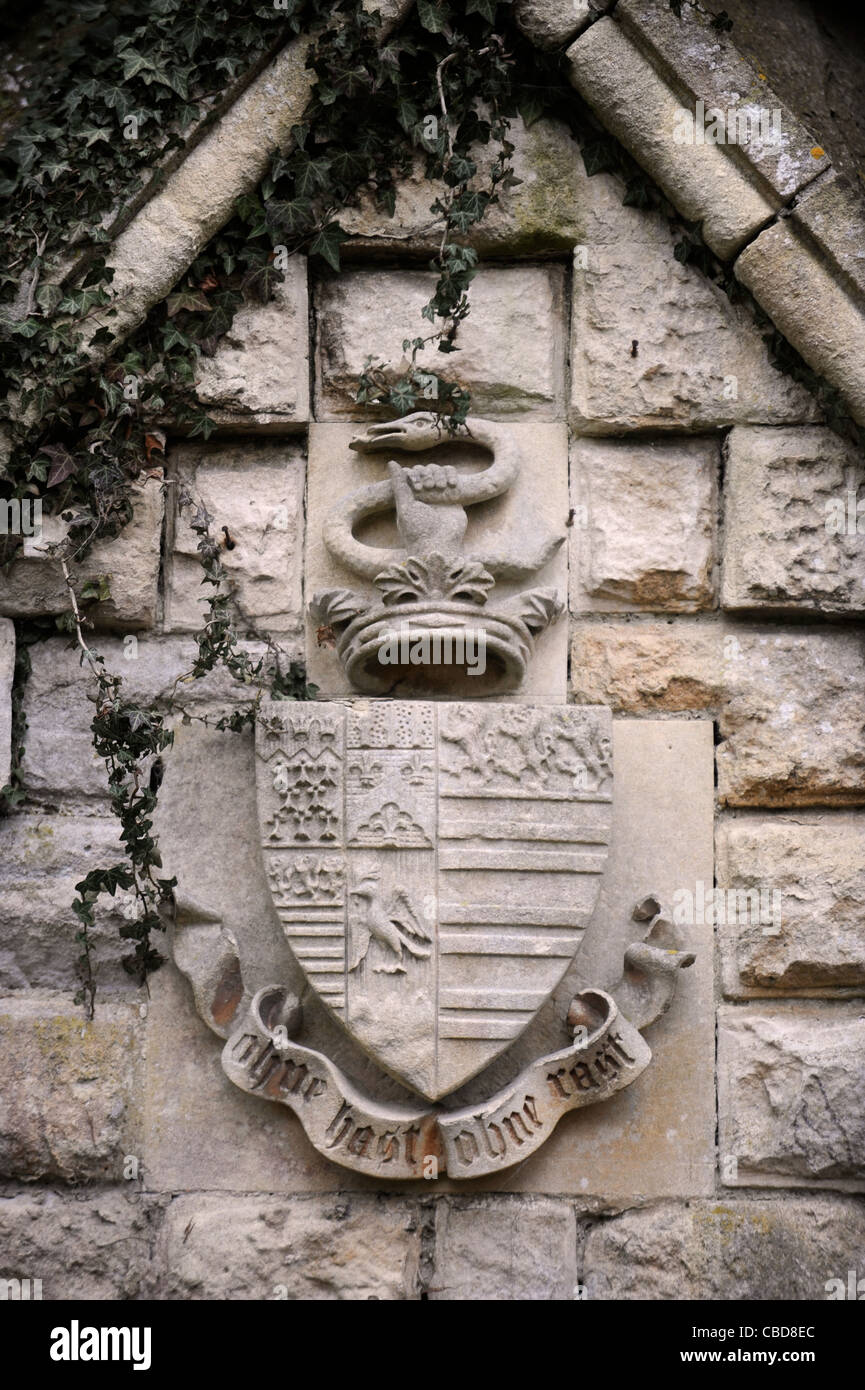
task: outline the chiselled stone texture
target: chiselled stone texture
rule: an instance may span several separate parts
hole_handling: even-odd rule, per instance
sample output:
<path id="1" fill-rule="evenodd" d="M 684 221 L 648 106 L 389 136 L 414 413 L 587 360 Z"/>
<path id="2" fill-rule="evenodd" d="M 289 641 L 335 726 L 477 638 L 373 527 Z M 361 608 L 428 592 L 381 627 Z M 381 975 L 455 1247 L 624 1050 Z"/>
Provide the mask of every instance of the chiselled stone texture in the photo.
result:
<path id="1" fill-rule="evenodd" d="M 15 635 L 13 623 L 7 619 L 0 618 L 0 788 L 8 783 L 11 770 L 12 711 L 11 704 L 11 697 L 15 663 Z"/>
<path id="2" fill-rule="evenodd" d="M 0 1277 L 42 1279 L 42 1300 L 130 1300 L 142 1294 L 145 1274 L 151 1270 L 151 1247 L 166 1199 L 137 1194 L 138 1183 L 129 1182 L 128 1186 L 87 1192 L 65 1192 L 43 1188 L 4 1191 L 0 1198 L 0 1230 L 2 1234 Z"/>
<path id="3" fill-rule="evenodd" d="M 753 294 L 781 332 L 815 370 L 840 391 L 855 420 L 865 424 L 865 384 L 860 366 L 865 355 L 865 269 L 861 250 L 865 228 L 865 203 L 840 177 L 833 176 L 809 189 L 788 217 L 765 230 L 742 252 L 735 264 L 735 274 Z"/>
<path id="4" fill-rule="evenodd" d="M 512 163 L 519 185 L 500 189 L 497 203 L 489 207 L 481 222 L 473 225 L 461 239 L 485 257 L 568 254 L 581 238 L 578 230 L 586 180 L 578 145 L 564 122 L 544 117 L 527 128 L 520 118 L 514 118 L 508 137 L 515 147 Z M 356 205 L 340 210 L 339 222 L 350 238 L 340 249 L 343 263 L 357 257 L 406 255 L 432 257 L 441 244 L 441 219 L 430 207 L 444 192 L 444 185 L 424 178 L 425 158 L 419 154 L 406 177 L 397 181 L 394 216 L 377 209 L 373 195 L 361 192 Z M 490 147 L 479 145 L 470 152 L 478 167 L 477 183 L 485 177 L 490 160 Z M 393 353 L 401 348 L 401 339 L 387 349 Z"/>
<path id="5" fill-rule="evenodd" d="M 735 1183 L 772 1184 L 781 1180 L 826 1184 L 865 1184 L 865 1078 L 862 1067 L 865 1021 L 860 1003 L 792 1001 L 774 1006 L 722 1006 L 719 1012 L 719 1140 L 723 1171 L 725 1157 L 737 1160 Z"/>
<path id="6" fill-rule="evenodd" d="M 92 685 L 81 668 L 78 652 L 64 639 L 56 638 L 32 646 L 32 672 L 27 684 L 24 705 L 28 726 L 22 773 L 27 790 L 37 798 L 47 793 L 65 792 L 76 796 L 106 796 L 108 774 L 92 748 Z M 165 702 L 174 691 L 178 711 L 188 704 L 200 712 L 213 708 L 226 709 L 249 698 L 248 690 L 222 669 L 174 690 L 176 676 L 190 671 L 199 650 L 192 639 L 132 637 L 124 639 L 101 637 L 95 646 L 110 670 L 117 670 L 123 676 L 125 697 L 132 701 Z M 241 647 L 254 659 L 266 654 L 262 644 L 241 643 Z"/>
<path id="7" fill-rule="evenodd" d="M 571 612 L 639 609 L 693 612 L 713 606 L 715 500 L 719 450 L 716 440 L 653 441 L 649 443 L 634 439 L 599 440 L 581 439 L 573 446 L 571 476 L 572 523 L 570 560 Z"/>
<path id="8" fill-rule="evenodd" d="M 711 713 L 724 698 L 725 684 L 724 650 L 720 630 L 715 624 L 610 621 L 603 623 L 574 623 L 572 631 L 571 658 L 571 690 L 574 699 L 587 703 L 609 703 L 615 712 L 626 714 L 658 713 L 679 714 L 688 712 Z"/>
<path id="9" fill-rule="evenodd" d="M 292 256 L 271 301 L 263 305 L 246 305 L 237 312 L 227 335 L 220 340 L 214 356 L 200 358 L 194 392 L 205 407 L 209 416 L 223 426 L 253 429 L 274 429 L 306 422 L 309 410 L 307 258 L 297 255 Z"/>
<path id="10" fill-rule="evenodd" d="M 718 927 L 726 994 L 736 997 L 795 992 L 827 993 L 865 987 L 865 815 L 846 813 L 825 814 L 805 813 L 795 818 L 744 816 L 719 822 L 716 838 L 716 872 L 718 888 L 735 891 L 744 906 L 746 893 L 762 893 L 771 916 L 772 893 L 777 893 L 778 920 L 760 923 L 749 908 L 747 914 L 725 912 L 726 923 Z"/>
<path id="11" fill-rule="evenodd" d="M 401 1300 L 417 1298 L 420 1254 L 421 1220 L 418 1204 L 391 1196 L 387 1201 L 354 1194 L 325 1199 L 236 1196 L 178 1196 L 166 1213 L 151 1274 L 159 1297 L 190 1299 L 303 1300 Z"/>
<path id="12" fill-rule="evenodd" d="M 70 906 L 75 896 L 75 885 L 91 870 L 123 859 L 116 818 L 98 816 L 18 814 L 0 821 L 0 916 L 3 926 L 0 942 L 0 992 L 29 988 L 67 989 L 75 974 L 80 947 L 74 940 L 75 928 Z M 96 908 L 97 926 L 90 931 L 99 963 L 99 988 L 131 987 L 131 977 L 120 966 L 120 958 L 129 952 L 129 942 L 118 938 L 119 929 L 138 914 L 133 896 L 120 889 L 113 897 L 105 896 Z"/>
<path id="13" fill-rule="evenodd" d="M 515 0 L 514 13 L 517 24 L 522 31 L 534 44 L 543 49 L 554 49 L 562 47 L 587 25 L 590 20 L 610 7 L 611 0 Z"/>
<path id="14" fill-rule="evenodd" d="M 804 388 L 773 368 L 760 332 L 744 306 L 731 304 L 729 298 L 696 267 L 679 263 L 674 256 L 675 236 L 661 215 L 621 207 L 622 188 L 611 176 L 597 175 L 585 181 L 584 232 L 574 258 L 571 333 L 571 414 L 573 423 L 584 433 L 616 433 L 634 429 L 712 429 L 739 423 L 794 423 L 818 419 L 814 400 Z"/>
<path id="15" fill-rule="evenodd" d="M 88 618 L 98 626 L 137 629 L 153 626 L 157 613 L 163 502 L 159 477 L 142 478 L 132 489 L 133 518 L 115 539 L 97 541 L 73 572 L 78 592 L 87 580 L 108 574 L 112 596 L 106 601 L 85 606 Z M 64 539 L 68 528 L 61 517 L 43 516 L 41 538 L 25 538 L 19 557 L 0 576 L 0 611 L 18 618 L 70 611 L 69 594 L 59 561 L 48 556 L 44 547 Z"/>
<path id="16" fill-rule="evenodd" d="M 862 460 L 837 435 L 824 428 L 735 428 L 726 443 L 724 515 L 725 531 L 721 596 L 723 606 L 729 609 L 768 609 L 852 613 L 865 611 L 865 498 Z M 856 518 L 860 501 L 862 520 Z"/>
<path id="17" fill-rule="evenodd" d="M 583 1280 L 589 1300 L 721 1300 L 820 1301 L 826 1299 L 827 1280 L 846 1277 L 847 1269 L 865 1266 L 865 1209 L 856 1199 L 837 1197 L 787 1197 L 781 1200 L 727 1196 L 720 1202 L 667 1203 L 644 1210 L 630 1211 L 595 1226 L 585 1243 Z"/>
<path id="18" fill-rule="evenodd" d="M 538 1197 L 517 1198 L 505 1196 L 474 1199 L 448 1199 L 436 1205 L 436 1236 L 433 1272 L 428 1297 L 435 1301 L 570 1300 L 575 1297 L 577 1281 L 577 1230 L 574 1209 L 570 1202 Z"/>
<path id="19" fill-rule="evenodd" d="M 251 629 L 277 633 L 297 631 L 302 623 L 303 508 L 305 462 L 300 446 L 287 441 L 246 441 L 242 443 L 180 444 L 171 450 L 171 462 L 179 480 L 212 516 L 211 533 L 222 541 L 221 560 L 231 593 L 235 619 L 241 632 Z M 166 631 L 194 631 L 202 627 L 206 602 L 214 590 L 205 582 L 189 508 L 175 513 L 172 550 L 168 561 L 165 604 Z"/>
<path id="20" fill-rule="evenodd" d="M 723 647 L 728 686 L 719 721 L 723 741 L 717 751 L 719 799 L 731 805 L 795 806 L 865 804 L 865 738 L 861 694 L 865 677 L 865 635 L 859 632 L 808 630 L 777 633 L 769 628 L 753 632 L 743 628 L 732 641 L 725 636 Z"/>
<path id="21" fill-rule="evenodd" d="M 562 310 L 563 272 L 560 266 L 482 268 L 471 285 L 472 312 L 460 331 L 458 365 L 433 350 L 420 353 L 417 360 L 418 368 L 459 380 L 471 393 L 474 412 L 499 418 L 531 410 L 535 420 L 563 417 L 563 365 Z M 318 337 L 316 348 L 316 417 L 321 420 L 356 418 L 369 411 L 355 402 L 357 380 L 369 355 L 389 363 L 396 376 L 407 366 L 401 343 L 425 334 L 421 311 L 435 287 L 434 275 L 419 271 L 348 271 L 321 283 L 316 298 Z"/>
<path id="22" fill-rule="evenodd" d="M 765 71 L 758 71 L 738 52 L 736 28 L 730 33 L 720 31 L 711 24 L 712 15 L 696 4 L 682 4 L 680 16 L 674 13 L 667 0 L 621 0 L 616 9 L 616 19 L 674 90 L 681 94 L 693 114 L 697 98 L 703 100 L 707 113 L 711 107 L 728 114 L 727 143 L 717 147 L 743 169 L 751 185 L 785 203 L 830 166 L 828 157 L 769 86 Z M 760 112 L 768 118 L 777 112 L 777 126 L 770 123 L 761 131 Z M 689 146 L 678 145 L 675 153 L 686 158 L 694 152 Z"/>
<path id="23" fill-rule="evenodd" d="M 637 714 L 653 712 L 717 714 L 722 741 L 716 751 L 720 799 L 731 806 L 832 806 L 865 803 L 865 733 L 862 726 L 860 693 L 865 672 L 865 640 L 858 632 L 806 628 L 791 631 L 707 622 L 643 622 L 575 623 L 572 634 L 570 681 L 573 698 L 585 704 L 609 702 L 616 712 Z"/>
<path id="24" fill-rule="evenodd" d="M 33 998 L 29 993 L 0 1000 L 0 1174 L 29 1180 L 49 1178 L 73 1182 L 121 1179 L 124 1155 L 136 1152 L 134 1103 L 135 1065 L 139 1046 L 137 1008 L 131 1005 L 102 1003 L 94 1020 L 88 1023 L 69 995 Z"/>
<path id="25" fill-rule="evenodd" d="M 756 185 L 728 155 L 726 146 L 707 143 L 676 143 L 675 135 L 685 112 L 695 110 L 691 96 L 682 101 L 665 73 L 659 72 L 614 19 L 604 18 L 588 29 L 567 52 L 571 81 L 606 126 L 652 176 L 688 220 L 701 222 L 705 241 L 723 260 L 733 255 L 773 214 L 782 201 L 768 184 Z"/>

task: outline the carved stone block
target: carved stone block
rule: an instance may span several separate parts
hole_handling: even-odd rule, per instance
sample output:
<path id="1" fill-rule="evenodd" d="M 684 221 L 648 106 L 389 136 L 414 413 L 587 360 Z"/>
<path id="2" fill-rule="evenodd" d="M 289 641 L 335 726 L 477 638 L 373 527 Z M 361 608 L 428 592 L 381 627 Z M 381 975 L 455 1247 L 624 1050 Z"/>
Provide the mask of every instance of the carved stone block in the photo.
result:
<path id="1" fill-rule="evenodd" d="M 311 428 L 307 509 L 306 593 L 312 601 L 306 626 L 309 677 L 327 698 L 354 692 L 445 699 L 504 696 L 553 702 L 566 698 L 567 624 L 558 616 L 567 591 L 566 525 L 568 514 L 567 446 L 565 427 L 557 424 L 505 425 L 469 419 L 470 434 L 451 439 L 436 430 L 432 416 L 420 414 L 362 431 L 355 425 L 316 425 Z"/>

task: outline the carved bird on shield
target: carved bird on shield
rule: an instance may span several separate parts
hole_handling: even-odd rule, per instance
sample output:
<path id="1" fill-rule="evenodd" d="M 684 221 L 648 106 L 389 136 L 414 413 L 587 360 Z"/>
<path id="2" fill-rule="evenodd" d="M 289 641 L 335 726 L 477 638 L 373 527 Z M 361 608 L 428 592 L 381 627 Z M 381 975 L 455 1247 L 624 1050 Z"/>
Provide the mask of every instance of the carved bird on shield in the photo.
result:
<path id="1" fill-rule="evenodd" d="M 416 958 L 428 958 L 431 953 L 431 936 L 416 914 L 405 891 L 398 887 L 387 896 L 381 891 L 377 872 L 368 872 L 350 893 L 350 957 L 348 969 L 354 971 L 365 959 L 373 941 L 381 948 L 378 961 L 372 968 L 377 973 L 405 973 L 403 949 Z"/>

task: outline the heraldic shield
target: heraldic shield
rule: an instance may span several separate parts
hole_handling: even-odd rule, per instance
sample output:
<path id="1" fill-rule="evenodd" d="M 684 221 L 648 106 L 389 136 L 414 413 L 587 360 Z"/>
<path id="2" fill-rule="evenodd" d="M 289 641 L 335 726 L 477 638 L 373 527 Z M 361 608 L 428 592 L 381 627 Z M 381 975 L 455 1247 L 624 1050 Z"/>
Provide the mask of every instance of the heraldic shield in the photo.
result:
<path id="1" fill-rule="evenodd" d="M 310 984 L 347 1031 L 382 1067 L 431 1102 L 447 1095 L 485 1067 L 523 1031 L 572 963 L 595 907 L 608 854 L 613 794 L 610 711 L 601 707 L 355 701 L 343 703 L 264 703 L 257 722 L 257 798 L 265 872 L 276 911 L 291 948 Z"/>

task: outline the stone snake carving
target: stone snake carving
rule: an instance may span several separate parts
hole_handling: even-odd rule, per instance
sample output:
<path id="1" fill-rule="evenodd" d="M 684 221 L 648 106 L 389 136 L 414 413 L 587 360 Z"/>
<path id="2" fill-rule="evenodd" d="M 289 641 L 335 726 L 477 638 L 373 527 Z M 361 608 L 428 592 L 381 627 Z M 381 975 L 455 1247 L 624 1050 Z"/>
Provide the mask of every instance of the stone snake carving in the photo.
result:
<path id="1" fill-rule="evenodd" d="M 466 508 L 502 496 L 515 484 L 522 463 L 518 446 L 505 424 L 472 418 L 467 434 L 458 439 L 492 451 L 493 461 L 481 472 L 464 475 L 451 466 L 434 463 L 407 468 L 390 459 L 387 479 L 361 487 L 338 500 L 324 526 L 324 539 L 330 553 L 355 574 L 373 580 L 389 564 L 402 562 L 410 557 L 437 554 L 449 560 L 459 556 L 477 561 L 497 579 L 521 580 L 547 564 L 561 544 L 563 536 L 520 537 L 515 548 L 503 543 L 498 549 L 463 549 L 468 521 Z M 390 450 L 420 452 L 448 441 L 435 414 L 419 412 L 400 419 L 373 425 L 350 441 L 350 448 L 364 454 Z M 370 517 L 394 510 L 402 549 L 365 545 L 355 537 L 355 528 Z"/>

